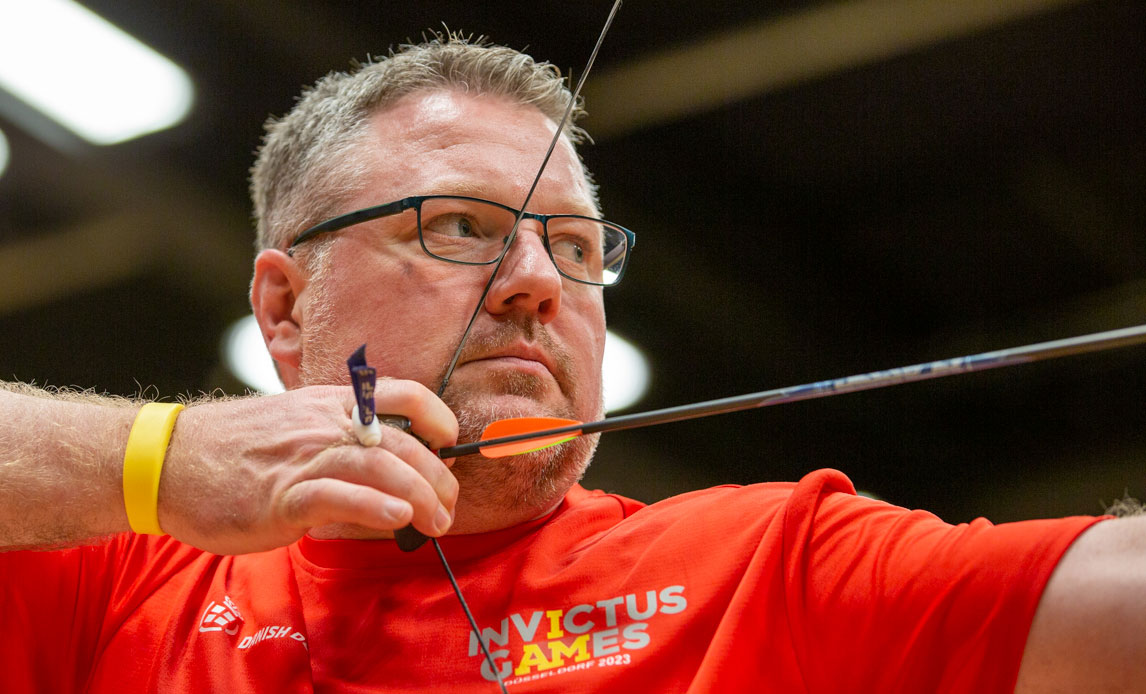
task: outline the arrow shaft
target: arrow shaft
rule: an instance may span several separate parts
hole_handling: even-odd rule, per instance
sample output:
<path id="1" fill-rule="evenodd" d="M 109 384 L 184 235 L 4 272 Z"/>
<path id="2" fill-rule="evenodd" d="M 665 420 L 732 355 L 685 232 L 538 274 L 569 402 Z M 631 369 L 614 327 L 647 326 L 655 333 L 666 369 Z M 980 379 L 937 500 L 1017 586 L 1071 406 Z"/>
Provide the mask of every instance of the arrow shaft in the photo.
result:
<path id="1" fill-rule="evenodd" d="M 588 423 L 572 425 L 458 445 L 441 449 L 439 455 L 446 458 L 479 453 L 481 448 L 542 438 L 559 434 L 587 434 L 636 428 L 773 405 L 872 389 L 965 373 L 980 371 L 1072 355 L 1112 349 L 1146 342 L 1146 325 L 1127 328 L 913 365 L 807 384 L 799 385 L 627 415 L 622 415 Z"/>

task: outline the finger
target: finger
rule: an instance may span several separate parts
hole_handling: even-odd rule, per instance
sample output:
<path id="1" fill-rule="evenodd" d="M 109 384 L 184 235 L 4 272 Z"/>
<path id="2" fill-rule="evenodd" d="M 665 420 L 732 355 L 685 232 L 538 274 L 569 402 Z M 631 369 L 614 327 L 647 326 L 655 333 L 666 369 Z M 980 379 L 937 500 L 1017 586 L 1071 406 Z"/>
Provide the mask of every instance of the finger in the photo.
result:
<path id="1" fill-rule="evenodd" d="M 409 419 L 411 423 L 411 432 L 425 441 L 433 450 L 455 444 L 458 436 L 458 425 L 454 413 L 430 390 L 418 383 L 409 380 L 378 380 L 375 391 L 375 407 L 377 412 L 389 414 L 399 414 Z"/>
<path id="2" fill-rule="evenodd" d="M 446 507 L 433 486 L 418 470 L 386 447 L 368 449 L 357 446 L 345 446 L 327 451 L 310 475 L 314 478 L 330 478 L 368 487 L 410 503 L 413 510 L 412 524 L 424 533 L 433 536 L 444 534 L 450 526 L 454 499 L 449 499 L 450 508 Z M 426 449 L 415 442 L 407 444 L 409 452 L 435 459 Z M 436 464 L 449 475 L 439 460 Z"/>
<path id="3" fill-rule="evenodd" d="M 305 480 L 294 485 L 279 499 L 279 516 L 287 525 L 304 530 L 332 523 L 350 523 L 383 530 L 394 530 L 408 525 L 413 517 L 413 508 L 408 502 L 372 488 L 337 479 L 321 478 Z"/>
<path id="4" fill-rule="evenodd" d="M 439 458 L 422 443 L 410 435 L 391 427 L 383 427 L 381 446 L 402 460 L 412 468 L 430 484 L 442 505 L 451 512 L 456 502 L 458 493 L 458 482 L 446 462 Z"/>

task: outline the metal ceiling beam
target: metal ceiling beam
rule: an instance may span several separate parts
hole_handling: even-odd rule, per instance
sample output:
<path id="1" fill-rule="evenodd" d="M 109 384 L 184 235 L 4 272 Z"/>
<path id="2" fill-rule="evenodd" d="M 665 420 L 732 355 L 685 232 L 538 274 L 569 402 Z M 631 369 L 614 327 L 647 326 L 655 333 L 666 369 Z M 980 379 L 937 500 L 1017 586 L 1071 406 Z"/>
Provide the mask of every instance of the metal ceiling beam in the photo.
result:
<path id="1" fill-rule="evenodd" d="M 0 245 L 0 315 L 32 307 L 158 270 L 167 275 L 172 283 L 214 301 L 233 303 L 241 301 L 249 281 L 253 251 L 246 209 L 168 166 L 110 155 L 71 159 L 65 184 L 70 196 L 115 203 L 107 213 L 92 212 L 72 226 L 25 229 Z M 59 175 L 51 158 L 30 157 L 21 170 L 31 186 Z"/>
<path id="2" fill-rule="evenodd" d="M 176 219 L 152 209 L 113 214 L 68 228 L 32 235 L 0 245 L 0 315 L 27 309 L 129 280 L 153 271 L 162 272 L 173 284 L 210 300 L 225 303 L 241 302 L 250 273 L 250 248 L 223 229 L 210 227 L 209 215 L 186 216 Z"/>
<path id="3" fill-rule="evenodd" d="M 771 91 L 823 77 L 850 68 L 903 55 L 934 44 L 1089 0 L 854 0 L 814 6 L 808 10 L 713 35 L 701 41 L 655 53 L 610 70 L 601 70 L 587 82 L 584 91 L 589 113 L 584 125 L 596 139 L 603 139 L 694 115 Z"/>
<path id="4" fill-rule="evenodd" d="M 108 217 L 58 232 L 32 236 L 0 245 L 0 315 L 49 303 L 92 288 L 112 284 L 135 275 L 151 255 L 151 240 L 140 232 L 145 226 L 139 219 L 123 214 Z"/>

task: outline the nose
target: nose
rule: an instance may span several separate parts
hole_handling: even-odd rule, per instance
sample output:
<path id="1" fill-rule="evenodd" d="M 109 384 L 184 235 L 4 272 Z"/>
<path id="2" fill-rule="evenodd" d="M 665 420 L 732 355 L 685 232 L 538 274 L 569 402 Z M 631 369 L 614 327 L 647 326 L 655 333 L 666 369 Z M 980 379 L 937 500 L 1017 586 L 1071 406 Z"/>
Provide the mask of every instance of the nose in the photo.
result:
<path id="1" fill-rule="evenodd" d="M 535 314 L 543 325 L 554 319 L 559 311 L 562 291 L 562 280 L 544 244 L 542 225 L 535 220 L 523 220 L 492 285 L 486 299 L 485 308 L 492 316 L 517 311 L 524 311 Z"/>

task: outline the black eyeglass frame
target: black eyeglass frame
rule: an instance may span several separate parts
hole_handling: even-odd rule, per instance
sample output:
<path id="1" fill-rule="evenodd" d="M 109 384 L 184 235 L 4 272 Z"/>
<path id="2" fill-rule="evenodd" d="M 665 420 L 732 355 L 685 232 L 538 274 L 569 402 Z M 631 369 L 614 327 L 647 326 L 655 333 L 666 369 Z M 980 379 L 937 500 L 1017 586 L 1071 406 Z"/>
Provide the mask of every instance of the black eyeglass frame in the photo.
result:
<path id="1" fill-rule="evenodd" d="M 401 213 L 409 209 L 416 209 L 418 216 L 418 226 L 419 244 L 427 255 L 441 261 L 465 265 L 488 265 L 497 262 L 500 256 L 488 261 L 465 261 L 448 258 L 434 254 L 426 247 L 421 228 L 421 206 L 424 201 L 434 199 L 455 199 L 488 204 L 511 212 L 516 218 L 520 213 L 523 219 L 536 220 L 542 224 L 544 245 L 555 267 L 562 276 L 573 281 L 594 286 L 610 287 L 619 284 L 629 263 L 628 255 L 635 246 L 636 236 L 634 232 L 613 222 L 597 218 L 573 214 L 538 214 L 521 211 L 496 202 L 469 196 L 438 194 L 434 195 L 412 196 L 393 202 L 349 212 L 324 221 L 301 232 L 288 247 L 287 254 L 293 254 L 294 247 L 324 233 L 340 230 L 364 222 Z M 622 232 L 626 238 L 626 257 L 614 282 L 608 284 L 576 278 L 563 272 L 553 256 L 548 239 L 548 220 L 555 219 L 578 219 L 605 224 Z"/>

